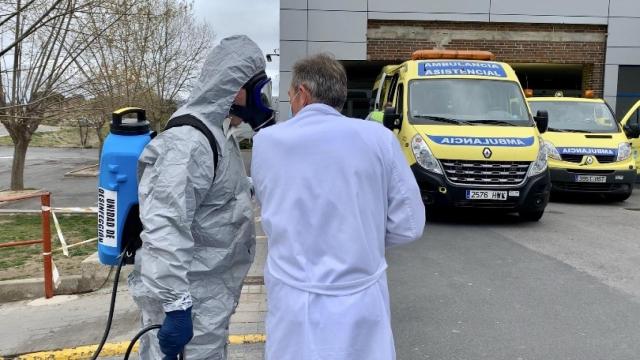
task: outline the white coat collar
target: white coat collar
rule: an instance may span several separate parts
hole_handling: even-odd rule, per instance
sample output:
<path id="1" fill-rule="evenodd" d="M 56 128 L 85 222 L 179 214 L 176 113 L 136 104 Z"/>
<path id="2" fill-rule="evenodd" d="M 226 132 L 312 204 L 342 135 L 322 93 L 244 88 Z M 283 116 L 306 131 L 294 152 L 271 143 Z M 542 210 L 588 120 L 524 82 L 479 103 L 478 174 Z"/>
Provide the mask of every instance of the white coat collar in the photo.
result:
<path id="1" fill-rule="evenodd" d="M 294 118 L 297 118 L 304 114 L 313 112 L 317 113 L 321 113 L 329 115 L 341 115 L 336 109 L 328 105 L 320 103 L 314 103 L 306 106 L 298 112 Z"/>

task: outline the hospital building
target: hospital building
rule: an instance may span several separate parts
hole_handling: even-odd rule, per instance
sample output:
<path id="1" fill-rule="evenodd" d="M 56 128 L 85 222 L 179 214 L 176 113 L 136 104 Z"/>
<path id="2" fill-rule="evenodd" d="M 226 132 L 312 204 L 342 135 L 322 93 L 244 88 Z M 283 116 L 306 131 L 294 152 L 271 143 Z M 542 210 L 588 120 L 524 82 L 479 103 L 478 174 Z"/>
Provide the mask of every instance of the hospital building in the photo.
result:
<path id="1" fill-rule="evenodd" d="M 596 96 L 605 98 L 618 116 L 623 115 L 634 102 L 640 99 L 640 0 L 280 0 L 280 81 L 279 112 L 281 120 L 287 117 L 289 107 L 287 92 L 291 77 L 291 67 L 297 59 L 319 52 L 330 52 L 345 65 L 349 79 L 349 97 L 343 113 L 356 117 L 365 117 L 369 110 L 371 91 L 376 76 L 384 65 L 399 63 L 408 59 L 413 51 L 421 49 L 487 50 L 494 53 L 499 61 L 509 63 L 515 70 L 523 87 L 534 90 L 535 95 L 554 95 L 558 90 L 567 95 L 579 95 L 585 90 L 594 90 Z"/>

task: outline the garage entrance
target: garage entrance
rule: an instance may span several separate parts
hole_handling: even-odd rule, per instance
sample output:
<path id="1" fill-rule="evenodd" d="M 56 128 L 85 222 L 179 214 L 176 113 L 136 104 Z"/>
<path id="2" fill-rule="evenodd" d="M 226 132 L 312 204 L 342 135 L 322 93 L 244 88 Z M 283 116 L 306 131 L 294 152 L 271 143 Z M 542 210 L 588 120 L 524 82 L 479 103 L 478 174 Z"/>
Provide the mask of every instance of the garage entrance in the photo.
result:
<path id="1" fill-rule="evenodd" d="M 365 119 L 372 109 L 372 100 L 375 96 L 372 92 L 373 85 L 377 76 L 385 65 L 396 63 L 391 61 L 342 61 L 347 73 L 348 83 L 348 94 L 347 101 L 342 113 L 346 116 Z"/>
<path id="2" fill-rule="evenodd" d="M 553 96 L 558 91 L 562 91 L 564 96 L 581 97 L 584 89 L 583 84 L 584 65 L 578 64 L 551 64 L 529 63 L 521 63 L 519 64 L 510 64 L 515 71 L 523 88 L 533 90 L 535 96 Z"/>

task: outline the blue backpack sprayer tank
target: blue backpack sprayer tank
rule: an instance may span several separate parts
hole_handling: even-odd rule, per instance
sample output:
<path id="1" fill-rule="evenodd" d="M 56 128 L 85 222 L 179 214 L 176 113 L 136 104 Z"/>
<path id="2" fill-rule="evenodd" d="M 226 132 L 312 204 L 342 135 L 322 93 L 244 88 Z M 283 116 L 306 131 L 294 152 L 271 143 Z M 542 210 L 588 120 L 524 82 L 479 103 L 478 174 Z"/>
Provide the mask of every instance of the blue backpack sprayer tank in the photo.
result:
<path id="1" fill-rule="evenodd" d="M 145 109 L 129 107 L 113 111 L 110 131 L 104 143 L 100 160 L 100 166 L 98 190 L 98 255 L 102 264 L 113 266 L 117 266 L 106 327 L 102 339 L 91 359 L 97 359 L 108 337 L 112 323 L 120 272 L 123 265 L 134 263 L 135 252 L 141 245 L 140 234 L 142 230 L 142 226 L 139 216 L 137 168 L 138 159 L 145 147 L 155 135 L 151 130 L 150 125 L 146 118 Z M 160 325 L 153 325 L 145 328 L 136 334 L 125 353 L 124 359 L 128 359 L 134 345 L 141 336 L 148 331 L 160 328 Z M 126 119 L 125 115 L 136 114 L 136 119 Z M 179 358 L 185 359 L 182 353 Z"/>
<path id="2" fill-rule="evenodd" d="M 132 252 L 140 246 L 139 236 L 142 226 L 139 219 L 138 200 L 137 161 L 144 148 L 148 144 L 152 137 L 149 123 L 146 119 L 145 109 L 129 107 L 118 110 L 113 113 L 110 131 L 104 143 L 100 160 L 100 168 L 98 194 L 98 255 L 102 264 L 115 266 L 121 261 L 120 257 L 125 249 L 129 249 L 129 254 L 125 254 L 125 264 L 133 264 Z M 135 114 L 136 118 L 132 120 L 124 119 L 124 115 Z"/>
<path id="3" fill-rule="evenodd" d="M 117 266 L 115 275 L 107 324 L 101 341 L 92 358 L 96 360 L 108 338 L 112 322 L 119 279 L 122 266 L 134 263 L 136 250 L 141 246 L 140 234 L 142 230 L 142 224 L 139 217 L 138 186 L 138 159 L 146 146 L 155 135 L 146 119 L 145 109 L 129 107 L 113 112 L 110 132 L 104 143 L 100 160 L 100 166 L 98 190 L 98 256 L 103 265 Z M 198 130 L 208 139 L 213 154 L 214 168 L 218 166 L 218 148 L 214 135 L 202 121 L 191 115 L 183 115 L 170 119 L 164 130 L 175 127 L 190 126 Z M 160 325 L 151 325 L 138 332 L 129 345 L 124 358 L 128 359 L 135 343 L 145 332 L 160 328 Z M 135 114 L 136 119 L 125 119 L 124 115 Z M 179 359 L 184 359 L 184 354 L 180 354 Z"/>

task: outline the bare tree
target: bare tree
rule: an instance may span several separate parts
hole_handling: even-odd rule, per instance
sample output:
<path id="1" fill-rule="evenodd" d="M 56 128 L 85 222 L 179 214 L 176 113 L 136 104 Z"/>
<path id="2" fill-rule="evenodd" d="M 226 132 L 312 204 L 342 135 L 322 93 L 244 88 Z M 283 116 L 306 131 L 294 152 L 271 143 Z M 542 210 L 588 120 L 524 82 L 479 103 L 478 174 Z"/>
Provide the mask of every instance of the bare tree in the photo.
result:
<path id="1" fill-rule="evenodd" d="M 76 91 L 79 83 L 75 80 L 80 69 L 76 66 L 76 59 L 99 37 L 122 18 L 119 14 L 112 14 L 102 23 L 100 28 L 90 34 L 83 28 L 83 19 L 93 11 L 101 8 L 101 0 L 18 0 L 0 2 L 0 12 L 6 15 L 1 19 L 0 36 L 0 94 L 0 121 L 7 129 L 14 144 L 14 154 L 12 167 L 11 190 L 19 190 L 24 188 L 24 168 L 27 149 L 33 134 L 44 119 L 58 116 L 64 108 L 61 103 L 65 96 Z M 121 7 L 128 5 L 121 1 Z"/>
<path id="2" fill-rule="evenodd" d="M 145 108 L 154 128 L 160 130 L 176 107 L 177 99 L 188 90 L 213 40 L 213 33 L 207 24 L 196 22 L 191 1 L 173 0 L 139 0 L 128 13 L 122 14 L 124 21 L 118 26 L 112 28 L 99 38 L 95 40 L 86 52 L 75 61 L 83 76 L 81 82 L 87 97 L 93 97 L 96 113 L 91 117 L 93 126 L 97 133 L 102 144 L 104 134 L 101 130 L 109 119 L 112 111 L 122 106 L 137 106 Z M 99 28 L 105 15 L 95 11 L 88 24 L 89 34 Z M 114 8 L 109 11 L 118 12 L 119 8 Z"/>

